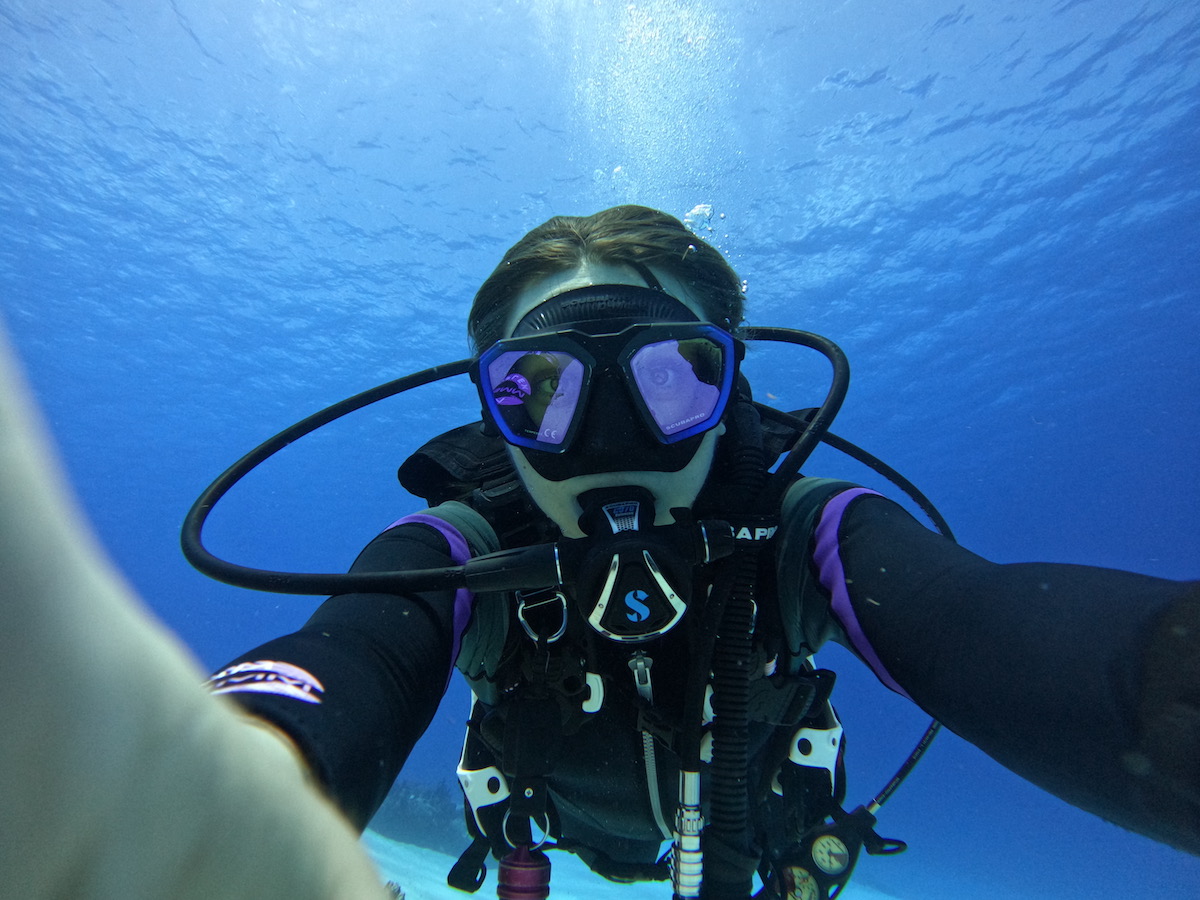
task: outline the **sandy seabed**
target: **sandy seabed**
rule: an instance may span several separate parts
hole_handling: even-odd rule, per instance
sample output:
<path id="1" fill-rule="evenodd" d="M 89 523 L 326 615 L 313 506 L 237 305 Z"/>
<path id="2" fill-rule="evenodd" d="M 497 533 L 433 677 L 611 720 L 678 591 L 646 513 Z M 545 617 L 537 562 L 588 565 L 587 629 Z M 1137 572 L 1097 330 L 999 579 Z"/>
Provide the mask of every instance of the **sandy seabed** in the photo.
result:
<path id="1" fill-rule="evenodd" d="M 405 900 L 461 900 L 468 895 L 448 887 L 445 878 L 456 859 L 436 851 L 392 841 L 368 830 L 362 839 L 385 879 L 398 883 L 405 891 Z M 606 881 L 593 873 L 580 861 L 568 853 L 551 853 L 552 868 L 551 900 L 670 900 L 671 890 L 666 883 L 623 885 Z M 857 887 L 851 882 L 840 897 L 846 900 L 898 900 L 892 896 L 863 887 Z M 487 881 L 475 896 L 483 900 L 495 897 L 496 865 L 489 862 Z"/>

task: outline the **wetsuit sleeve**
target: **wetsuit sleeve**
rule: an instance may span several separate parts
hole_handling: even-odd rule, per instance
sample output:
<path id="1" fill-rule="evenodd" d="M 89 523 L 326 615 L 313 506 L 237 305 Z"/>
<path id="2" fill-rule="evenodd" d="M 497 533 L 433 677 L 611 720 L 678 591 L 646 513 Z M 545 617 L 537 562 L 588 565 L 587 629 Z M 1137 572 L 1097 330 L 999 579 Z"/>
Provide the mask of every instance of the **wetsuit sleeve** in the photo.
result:
<path id="1" fill-rule="evenodd" d="M 377 810 L 411 750 L 432 719 L 448 681 L 459 640 L 469 617 L 470 594 L 448 590 L 404 595 L 357 593 L 329 597 L 298 632 L 270 641 L 235 660 L 212 678 L 212 687 L 283 730 L 294 740 L 324 787 L 360 830 Z M 350 571 L 358 573 L 441 567 L 464 561 L 469 551 L 458 530 L 431 516 L 416 516 L 387 530 L 365 547 Z"/>
<path id="2" fill-rule="evenodd" d="M 1197 854 L 1200 846 L 1200 585 L 1093 567 L 1042 563 L 1002 565 L 992 563 L 921 526 L 899 506 L 869 491 L 858 489 L 837 494 L 822 510 L 810 543 L 811 595 L 802 602 L 828 604 L 838 625 L 835 639 L 853 649 L 883 681 L 1008 768 L 1071 803 L 1133 830 Z"/>

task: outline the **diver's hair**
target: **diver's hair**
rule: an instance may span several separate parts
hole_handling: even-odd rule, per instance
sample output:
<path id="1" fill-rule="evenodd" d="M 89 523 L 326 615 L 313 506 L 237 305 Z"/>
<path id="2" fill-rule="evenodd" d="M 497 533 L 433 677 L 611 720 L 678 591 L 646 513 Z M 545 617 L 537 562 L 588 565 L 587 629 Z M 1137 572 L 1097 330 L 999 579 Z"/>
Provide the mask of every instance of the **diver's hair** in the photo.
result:
<path id="1" fill-rule="evenodd" d="M 532 282 L 575 267 L 585 262 L 648 266 L 669 274 L 688 288 L 690 296 L 700 303 L 708 320 L 732 332 L 742 320 L 744 305 L 742 285 L 738 275 L 719 252 L 694 234 L 679 219 L 648 207 L 626 205 L 610 208 L 589 216 L 558 216 L 533 229 L 509 249 L 498 266 L 477 291 L 468 320 L 468 333 L 476 355 L 502 338 L 507 317 L 518 294 Z"/>

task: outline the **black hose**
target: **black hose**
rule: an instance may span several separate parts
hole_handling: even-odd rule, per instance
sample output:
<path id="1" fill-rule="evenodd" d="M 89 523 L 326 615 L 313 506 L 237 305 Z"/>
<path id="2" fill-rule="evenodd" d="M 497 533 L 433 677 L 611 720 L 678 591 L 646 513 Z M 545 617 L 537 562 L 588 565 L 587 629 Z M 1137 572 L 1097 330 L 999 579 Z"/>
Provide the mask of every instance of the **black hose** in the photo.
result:
<path id="1" fill-rule="evenodd" d="M 355 592 L 394 592 L 464 586 L 480 589 L 531 587 L 546 563 L 540 560 L 532 570 L 508 565 L 488 566 L 488 571 L 462 572 L 453 567 L 430 571 L 359 574 L 282 572 L 242 566 L 216 557 L 202 543 L 202 529 L 214 506 L 249 472 L 295 441 L 349 413 L 396 394 L 469 371 L 473 360 L 462 359 L 399 378 L 347 398 L 301 420 L 259 445 L 228 468 L 198 497 L 184 520 L 180 541 L 185 558 L 200 572 L 224 583 L 259 591 L 305 595 L 322 595 Z M 825 432 L 843 402 L 850 373 L 844 354 L 834 343 L 818 335 L 792 329 L 755 327 L 744 330 L 746 340 L 775 340 L 810 347 L 826 355 L 834 369 L 834 377 L 824 403 L 809 420 L 800 424 L 801 436 L 770 483 L 779 498 L 789 482 L 784 473 L 798 469 Z"/>
<path id="2" fill-rule="evenodd" d="M 753 597 L 759 556 L 755 551 L 744 551 L 733 563 L 737 568 L 733 592 L 725 607 L 713 657 L 713 708 L 710 822 L 705 831 L 702 897 L 706 900 L 746 900 L 751 892 L 753 875 L 759 860 L 750 847 L 748 770 L 749 764 L 749 707 L 754 609 Z"/>
<path id="3" fill-rule="evenodd" d="M 234 564 L 216 557 L 205 548 L 202 541 L 202 529 L 213 507 L 234 485 L 260 464 L 293 442 L 319 428 L 354 411 L 403 391 L 467 372 L 472 361 L 465 359 L 433 367 L 386 383 L 347 398 L 301 420 L 256 447 L 223 472 L 196 500 L 186 516 L 181 533 L 181 548 L 186 559 L 200 572 L 219 581 L 260 591 L 315 595 L 356 591 L 386 591 L 403 581 L 405 575 L 431 573 L 382 573 L 367 575 L 293 573 L 261 570 Z M 453 573 L 448 570 L 433 570 L 444 574 L 448 587 L 461 585 L 461 573 Z M 429 584 L 428 578 L 409 581 L 420 581 L 423 586 Z"/>
<path id="4" fill-rule="evenodd" d="M 922 510 L 941 535 L 955 541 L 951 528 L 929 498 L 909 480 L 895 469 L 866 450 L 831 432 L 826 431 L 820 436 L 820 441 L 859 462 L 881 475 L 906 494 Z M 814 408 L 785 412 L 756 402 L 755 407 L 762 416 L 789 426 L 799 433 L 805 430 L 818 410 Z"/>
<path id="5" fill-rule="evenodd" d="M 833 376 L 825 400 L 805 423 L 800 435 L 771 478 L 772 491 L 776 500 L 781 501 L 784 493 L 827 431 L 840 409 L 849 388 L 850 372 L 848 360 L 839 346 L 825 337 L 808 332 L 782 328 L 747 328 L 744 333 L 747 340 L 763 339 L 794 343 L 817 350 L 825 356 L 832 366 Z"/>
<path id="6" fill-rule="evenodd" d="M 756 588 L 760 552 L 756 549 L 737 552 L 728 564 L 734 567 L 732 587 L 723 609 L 712 658 L 713 707 L 710 821 L 704 832 L 703 877 L 701 895 L 706 900 L 747 900 L 760 856 L 753 851 L 749 815 L 749 710 Z M 744 496 L 752 498 L 752 512 L 768 480 L 762 442 L 740 441 L 732 465 L 731 481 L 745 491 Z M 734 410 L 739 420 L 733 423 L 742 435 L 761 433 L 756 427 L 757 415 L 748 403 Z"/>

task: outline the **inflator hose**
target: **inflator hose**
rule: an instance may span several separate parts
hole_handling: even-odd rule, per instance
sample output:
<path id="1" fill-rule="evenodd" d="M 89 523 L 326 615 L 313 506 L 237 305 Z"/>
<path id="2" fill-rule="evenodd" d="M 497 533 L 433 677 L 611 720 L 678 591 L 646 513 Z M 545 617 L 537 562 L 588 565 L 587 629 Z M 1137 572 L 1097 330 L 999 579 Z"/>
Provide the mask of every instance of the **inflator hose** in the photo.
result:
<path id="1" fill-rule="evenodd" d="M 734 567 L 732 588 L 723 608 L 712 659 L 713 709 L 710 822 L 704 831 L 702 897 L 706 900 L 745 900 L 751 895 L 753 875 L 761 859 L 752 846 L 749 824 L 749 709 L 755 609 L 755 591 L 761 550 L 757 548 L 738 552 L 727 564 Z M 758 499 L 768 479 L 763 448 L 760 442 L 741 442 L 733 462 L 732 482 L 742 488 L 745 496 Z M 743 435 L 756 433 L 757 414 L 750 404 L 739 404 L 733 412 L 735 426 Z"/>
<path id="2" fill-rule="evenodd" d="M 733 591 L 725 606 L 713 659 L 713 752 L 712 757 L 710 822 L 704 834 L 703 880 L 701 895 L 706 900 L 745 900 L 750 896 L 753 876 L 761 859 L 750 845 L 748 765 L 750 670 L 754 608 L 753 598 L 758 562 L 758 551 L 750 550 L 738 553 Z"/>

